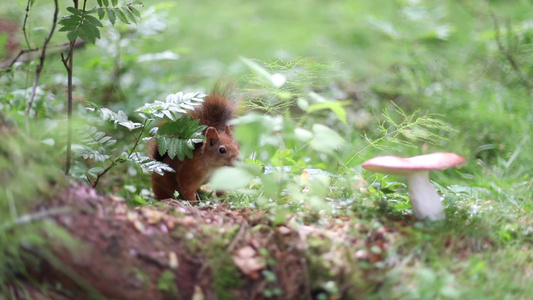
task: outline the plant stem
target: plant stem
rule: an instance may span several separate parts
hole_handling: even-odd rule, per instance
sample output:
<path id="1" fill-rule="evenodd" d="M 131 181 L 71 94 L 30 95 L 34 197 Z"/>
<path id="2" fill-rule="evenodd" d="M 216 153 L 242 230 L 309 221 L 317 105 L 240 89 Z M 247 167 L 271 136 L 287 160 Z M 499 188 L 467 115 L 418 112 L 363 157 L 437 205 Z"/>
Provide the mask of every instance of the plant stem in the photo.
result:
<path id="1" fill-rule="evenodd" d="M 58 0 L 54 0 L 55 9 L 54 10 L 53 23 L 48 36 L 47 36 L 41 49 L 40 61 L 36 68 L 36 71 L 33 84 L 31 94 L 25 111 L 26 123 L 26 129 L 29 133 L 29 122 L 28 120 L 30 111 L 33 104 L 39 79 L 44 66 L 46 54 L 47 47 L 55 31 L 59 9 L 58 4 Z M 27 38 L 25 34 L 26 40 Z"/>
<path id="2" fill-rule="evenodd" d="M 514 57 L 509 49 L 504 46 L 500 36 L 500 28 L 499 24 L 498 19 L 492 12 L 491 15 L 494 21 L 495 33 L 495 39 L 498 49 L 502 53 L 513 69 L 522 83 L 530 93 L 532 89 L 531 84 L 525 75 L 520 68 L 519 64 Z M 507 34 L 509 34 L 510 30 L 509 28 Z"/>
<path id="3" fill-rule="evenodd" d="M 106 169 L 98 174 L 95 181 L 92 185 L 93 188 L 95 188 L 99 182 L 100 178 L 108 172 L 115 166 L 126 161 L 125 159 L 121 158 L 116 158 Z M 128 155 L 128 159 L 132 157 L 131 156 L 134 152 L 137 146 L 138 146 L 144 131 L 151 122 L 151 119 L 150 121 L 146 119 L 139 134 L 135 139 L 135 143 L 134 145 L 129 151 Z"/>

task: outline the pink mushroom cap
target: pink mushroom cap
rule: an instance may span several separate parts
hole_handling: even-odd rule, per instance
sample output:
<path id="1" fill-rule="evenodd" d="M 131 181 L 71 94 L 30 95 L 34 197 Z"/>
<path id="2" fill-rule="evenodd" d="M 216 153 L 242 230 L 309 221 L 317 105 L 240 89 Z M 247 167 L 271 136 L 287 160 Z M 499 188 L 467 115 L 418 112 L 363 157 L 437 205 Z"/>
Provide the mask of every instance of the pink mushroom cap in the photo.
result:
<path id="1" fill-rule="evenodd" d="M 405 158 L 394 156 L 380 156 L 368 160 L 362 164 L 363 168 L 370 171 L 379 173 L 395 175 L 405 175 L 417 171 L 441 170 L 462 165 L 466 162 L 466 158 L 457 154 L 449 152 L 438 152 L 434 153 Z"/>

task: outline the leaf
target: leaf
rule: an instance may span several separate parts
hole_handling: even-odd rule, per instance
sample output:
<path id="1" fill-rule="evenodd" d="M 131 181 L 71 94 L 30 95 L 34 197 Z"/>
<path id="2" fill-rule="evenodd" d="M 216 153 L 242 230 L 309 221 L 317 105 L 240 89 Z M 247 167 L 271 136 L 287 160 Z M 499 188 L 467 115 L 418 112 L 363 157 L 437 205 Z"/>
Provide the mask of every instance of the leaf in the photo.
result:
<path id="1" fill-rule="evenodd" d="M 100 7 L 103 6 L 102 0 L 97 0 L 97 3 Z"/>
<path id="2" fill-rule="evenodd" d="M 236 251 L 236 252 L 233 256 L 233 260 L 235 264 L 239 269 L 242 273 L 256 280 L 259 276 L 259 272 L 266 267 L 266 260 L 262 259 L 260 255 L 250 246 L 246 246 Z M 274 282 L 275 280 L 275 274 L 274 276 Z"/>
<path id="3" fill-rule="evenodd" d="M 156 138 L 158 145 L 158 151 L 160 156 L 164 156 L 166 153 L 169 146 L 168 147 L 169 142 L 168 141 L 165 137 L 156 137 Z"/>
<path id="4" fill-rule="evenodd" d="M 131 121 L 127 121 L 125 122 L 119 122 L 118 124 L 130 130 L 130 131 L 134 129 L 142 127 L 142 124 L 140 123 L 135 122 Z"/>
<path id="5" fill-rule="evenodd" d="M 74 157 L 82 157 L 85 159 L 91 159 L 95 161 L 100 161 L 102 162 L 106 160 L 110 157 L 109 155 L 105 154 L 105 150 L 101 147 L 96 150 L 89 148 L 91 147 L 84 146 L 80 146 L 78 147 L 73 147 L 72 150 L 74 154 Z"/>
<path id="6" fill-rule="evenodd" d="M 71 42 L 75 41 L 78 36 L 78 35 L 76 31 L 72 31 L 67 33 L 67 37 Z"/>
<path id="7" fill-rule="evenodd" d="M 83 11 L 75 8 L 73 7 L 67 7 L 67 11 L 71 12 L 72 14 L 81 16 L 83 15 Z"/>
<path id="8" fill-rule="evenodd" d="M 120 110 L 116 113 L 107 108 L 101 108 L 100 111 L 102 118 L 104 121 L 108 121 L 108 120 L 112 121 L 116 124 L 118 124 L 130 130 L 136 129 L 137 128 L 142 127 L 142 124 L 137 122 L 130 121 L 127 116 L 126 113 Z"/>
<path id="9" fill-rule="evenodd" d="M 120 21 L 126 24 L 130 24 L 126 18 L 125 14 L 119 9 L 121 8 L 113 8 L 113 10 Z"/>
<path id="10" fill-rule="evenodd" d="M 126 6 L 128 7 L 128 8 L 133 14 L 134 15 L 140 18 L 141 16 L 139 11 L 134 7 L 131 5 Z"/>
<path id="11" fill-rule="evenodd" d="M 105 7 L 108 7 L 109 5 L 109 1 L 108 0 L 104 0 L 102 1 Z"/>
<path id="12" fill-rule="evenodd" d="M 100 173 L 104 171 L 104 168 L 100 167 L 94 167 L 90 169 L 87 172 L 91 173 L 96 174 Z"/>
<path id="13" fill-rule="evenodd" d="M 103 27 L 103 24 L 96 18 L 90 15 L 86 14 L 85 16 L 85 20 L 90 23 L 96 27 Z"/>
<path id="14" fill-rule="evenodd" d="M 67 9 L 74 14 L 67 16 L 61 19 L 58 23 L 64 26 L 58 30 L 68 32 L 67 37 L 70 41 L 74 41 L 78 37 L 88 42 L 95 43 L 96 39 L 100 37 L 100 32 L 98 27 L 103 27 L 102 23 L 96 18 L 81 10 L 76 9 L 71 7 Z"/>
<path id="15" fill-rule="evenodd" d="M 113 139 L 102 132 L 99 132 L 96 127 L 92 126 L 85 126 L 81 128 L 80 133 L 82 140 L 82 142 L 88 145 L 98 145 L 102 147 L 107 147 L 112 145 L 116 143 L 116 140 Z"/>
<path id="16" fill-rule="evenodd" d="M 231 167 L 223 167 L 216 170 L 213 174 L 209 183 L 210 187 L 216 190 L 221 189 L 228 190 L 242 188 L 247 186 L 254 177 L 254 176 L 244 169 Z"/>
<path id="17" fill-rule="evenodd" d="M 78 34 L 79 32 L 80 36 L 85 36 L 84 40 L 88 41 L 94 44 L 96 40 L 96 39 L 100 39 L 100 32 L 98 28 L 94 25 L 88 22 L 84 22 L 78 29 Z"/>
<path id="18" fill-rule="evenodd" d="M 297 139 L 305 143 L 313 139 L 313 133 L 305 129 L 301 128 L 295 128 L 294 131 L 294 133 Z"/>
<path id="19" fill-rule="evenodd" d="M 114 25 L 116 22 L 116 16 L 115 12 L 111 9 L 109 8 L 106 8 L 108 18 L 112 25 Z M 105 6 L 107 7 L 107 5 Z"/>
<path id="20" fill-rule="evenodd" d="M 182 148 L 180 145 L 180 139 L 176 138 L 169 138 L 168 141 L 168 147 L 167 152 L 169 157 L 172 159 L 178 155 L 178 159 L 179 157 L 179 160 L 183 160 L 184 156 L 182 153 Z M 179 153 L 182 155 L 179 155 L 177 154 Z"/>
<path id="21" fill-rule="evenodd" d="M 78 27 L 82 17 L 73 15 L 69 15 L 64 17 L 57 23 L 63 26 L 59 31 L 70 31 L 74 30 Z"/>
<path id="22" fill-rule="evenodd" d="M 128 18 L 129 19 L 134 23 L 137 24 L 137 21 L 135 17 L 131 12 L 129 9 L 125 8 L 122 9 L 123 12 Z"/>
<path id="23" fill-rule="evenodd" d="M 105 16 L 105 9 L 103 8 L 98 8 L 97 10 L 98 16 L 100 20 L 104 18 L 103 17 Z"/>
<path id="24" fill-rule="evenodd" d="M 112 0 L 112 4 L 113 6 L 117 6 L 118 4 L 118 0 Z"/>
<path id="25" fill-rule="evenodd" d="M 309 93 L 309 95 L 316 100 L 318 98 L 320 102 L 308 106 L 307 111 L 309 113 L 325 109 L 330 109 L 337 117 L 341 121 L 345 124 L 347 124 L 346 115 L 347 115 L 346 111 L 343 106 L 351 104 L 351 101 L 337 101 L 327 100 L 321 96 L 313 92 Z"/>
<path id="26" fill-rule="evenodd" d="M 154 172 L 163 175 L 165 171 L 166 172 L 175 172 L 175 170 L 165 163 L 154 160 L 149 160 L 151 161 L 144 162 L 140 165 L 142 169 L 148 172 Z"/>
<path id="27" fill-rule="evenodd" d="M 84 27 L 80 27 L 76 30 L 77 32 L 79 37 L 83 40 L 94 44 L 96 40 L 96 37 L 89 26 L 82 26 Z"/>
<path id="28" fill-rule="evenodd" d="M 184 160 L 186 157 L 191 158 L 193 157 L 194 143 L 188 143 L 188 140 L 179 138 L 171 137 L 158 136 L 156 137 L 158 144 L 158 150 L 160 155 L 162 156 L 166 154 L 172 159 L 176 157 L 180 160 Z"/>
<path id="29" fill-rule="evenodd" d="M 144 114 L 148 114 L 156 118 L 163 118 L 165 117 L 173 121 L 179 118 L 181 118 L 186 111 L 186 107 L 193 107 L 199 105 L 203 100 L 202 98 L 206 95 L 202 93 L 188 93 L 184 95 L 180 92 L 181 93 L 171 94 L 166 97 L 165 102 L 155 100 L 153 103 L 147 103 L 141 107 L 135 110 Z"/>
<path id="30" fill-rule="evenodd" d="M 314 124 L 312 127 L 312 131 L 314 135 L 313 139 L 310 143 L 311 148 L 317 151 L 328 154 L 333 154 L 335 149 L 336 150 L 345 142 L 339 134 L 328 127 L 324 125 L 320 124 Z"/>
<path id="31" fill-rule="evenodd" d="M 241 57 L 241 61 L 242 61 L 253 71 L 257 74 L 270 81 L 272 76 L 273 75 L 256 62 L 253 60 L 243 57 Z"/>
<path id="32" fill-rule="evenodd" d="M 154 160 L 147 156 L 139 152 L 135 152 L 128 155 L 128 153 L 123 153 L 123 156 L 127 159 L 125 160 L 131 161 L 137 164 L 146 172 L 155 172 L 161 175 L 165 172 L 176 172 L 171 167 L 164 163 Z"/>
<path id="33" fill-rule="evenodd" d="M 72 25 L 68 24 L 70 25 L 66 25 L 60 28 L 58 31 L 62 32 L 66 32 L 66 31 L 68 32 L 76 30 L 77 26 L 78 25 Z"/>

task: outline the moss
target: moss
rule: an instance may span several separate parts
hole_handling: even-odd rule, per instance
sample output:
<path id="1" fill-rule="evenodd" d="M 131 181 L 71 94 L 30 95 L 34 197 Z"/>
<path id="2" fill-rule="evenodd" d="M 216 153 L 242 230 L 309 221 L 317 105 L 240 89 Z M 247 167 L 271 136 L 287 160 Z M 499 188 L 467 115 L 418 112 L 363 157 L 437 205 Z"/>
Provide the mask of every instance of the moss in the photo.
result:
<path id="1" fill-rule="evenodd" d="M 141 283 L 141 285 L 145 288 L 147 288 L 149 286 L 150 282 L 150 276 L 138 268 L 133 268 L 127 273 L 127 277 L 134 277 L 134 279 Z"/>
<path id="2" fill-rule="evenodd" d="M 214 290 L 217 295 L 218 299 L 233 299 L 233 295 L 228 291 L 241 287 L 244 282 L 241 278 L 241 273 L 235 265 L 233 261 L 232 254 L 227 252 L 227 247 L 235 237 L 240 227 L 236 225 L 226 228 L 222 233 L 219 227 L 207 225 L 201 227 L 201 232 L 205 235 L 211 238 L 206 244 L 204 238 L 204 244 L 201 245 L 201 253 L 210 260 L 205 265 L 210 268 L 212 275 L 212 285 Z"/>
<path id="3" fill-rule="evenodd" d="M 217 295 L 218 299 L 224 300 L 225 299 L 233 299 L 233 295 L 229 291 L 240 287 L 245 283 L 241 278 L 241 274 L 240 272 L 233 262 L 232 257 L 225 252 L 222 252 L 225 254 L 216 256 L 212 259 L 208 263 L 212 271 L 213 278 L 212 285 L 214 290 Z"/>
<path id="4" fill-rule="evenodd" d="M 199 253 L 202 248 L 203 238 L 199 238 L 194 235 L 192 239 L 190 234 L 196 235 L 194 228 L 190 228 L 183 226 L 177 226 L 170 234 L 172 238 L 176 239 L 182 242 L 185 246 L 189 254 L 190 253 Z"/>
<path id="5" fill-rule="evenodd" d="M 231 253 L 227 253 L 227 248 L 238 232 L 240 227 L 239 225 L 224 227 L 222 231 L 220 227 L 207 224 L 201 224 L 196 228 L 178 227 L 172 231 L 171 235 L 175 238 L 179 239 L 183 242 L 189 253 L 198 254 L 209 260 L 203 264 L 210 269 L 212 273 L 212 286 L 217 295 L 218 299 L 234 299 L 229 290 L 241 287 L 244 282 L 241 278 L 241 274 L 237 267 L 234 265 Z M 190 238 L 190 234 L 194 234 L 194 238 Z"/>
<path id="6" fill-rule="evenodd" d="M 177 287 L 175 283 L 175 277 L 173 273 L 169 270 L 165 270 L 160 276 L 158 280 L 157 286 L 160 291 L 164 294 L 168 295 L 175 299 L 179 299 L 179 292 Z"/>

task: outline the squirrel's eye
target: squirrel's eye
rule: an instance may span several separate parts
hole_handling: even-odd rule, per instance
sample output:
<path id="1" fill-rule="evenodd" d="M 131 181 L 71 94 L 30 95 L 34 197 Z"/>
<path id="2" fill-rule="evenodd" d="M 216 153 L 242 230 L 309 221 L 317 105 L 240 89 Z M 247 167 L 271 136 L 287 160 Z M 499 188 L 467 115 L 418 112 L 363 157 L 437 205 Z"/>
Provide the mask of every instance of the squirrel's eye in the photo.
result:
<path id="1" fill-rule="evenodd" d="M 225 154 L 227 152 L 225 147 L 220 147 L 218 150 L 220 154 Z"/>

